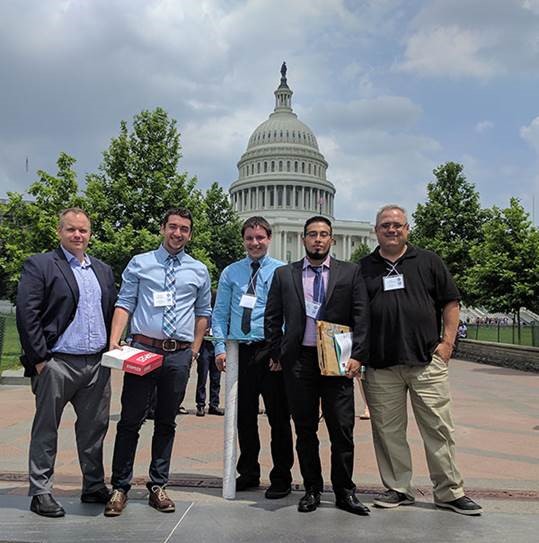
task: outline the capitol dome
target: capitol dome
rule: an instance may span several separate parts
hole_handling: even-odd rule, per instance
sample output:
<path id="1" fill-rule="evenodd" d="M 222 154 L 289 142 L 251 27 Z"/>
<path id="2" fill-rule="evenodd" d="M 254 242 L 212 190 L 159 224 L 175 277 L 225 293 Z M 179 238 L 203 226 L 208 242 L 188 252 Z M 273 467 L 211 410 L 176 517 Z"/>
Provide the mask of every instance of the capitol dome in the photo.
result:
<path id="1" fill-rule="evenodd" d="M 327 162 L 320 152 L 315 135 L 309 127 L 298 119 L 292 108 L 292 92 L 287 83 L 285 62 L 281 68 L 281 79 L 279 87 L 275 91 L 275 107 L 269 118 L 258 126 L 249 138 L 247 148 L 237 164 L 239 177 L 230 187 L 231 200 L 235 209 L 243 219 L 253 215 L 264 215 L 269 220 L 284 215 L 303 220 L 315 214 L 320 214 L 332 219 L 335 188 L 333 184 L 326 179 Z"/>

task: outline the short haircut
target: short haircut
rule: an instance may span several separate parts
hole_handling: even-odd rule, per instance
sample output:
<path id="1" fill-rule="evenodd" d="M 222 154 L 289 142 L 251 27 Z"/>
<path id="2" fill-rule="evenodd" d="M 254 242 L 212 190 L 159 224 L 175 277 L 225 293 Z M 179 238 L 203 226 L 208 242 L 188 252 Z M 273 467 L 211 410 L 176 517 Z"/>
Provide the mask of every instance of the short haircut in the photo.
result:
<path id="1" fill-rule="evenodd" d="M 307 227 L 311 224 L 317 222 L 322 222 L 326 224 L 330 227 L 330 232 L 332 235 L 332 224 L 330 220 L 326 217 L 322 216 L 313 216 L 308 219 L 307 220 L 304 225 L 303 234 L 304 238 L 307 234 Z"/>
<path id="2" fill-rule="evenodd" d="M 260 216 L 254 216 L 249 218 L 244 222 L 242 226 L 241 233 L 243 239 L 245 231 L 249 228 L 254 228 L 258 227 L 263 228 L 266 232 L 269 239 L 272 235 L 272 228 L 268 221 L 264 218 Z"/>
<path id="3" fill-rule="evenodd" d="M 396 210 L 400 211 L 404 214 L 406 222 L 407 224 L 408 222 L 407 213 L 405 209 L 401 206 L 396 204 L 386 204 L 379 209 L 376 215 L 375 225 L 377 226 L 379 221 L 380 216 L 386 211 L 392 210 Z"/>
<path id="4" fill-rule="evenodd" d="M 59 223 L 58 227 L 63 229 L 64 223 L 64 219 L 67 214 L 72 213 L 77 215 L 81 214 L 85 216 L 87 218 L 91 226 L 91 219 L 89 215 L 86 211 L 79 207 L 72 207 L 62 210 L 59 214 Z"/>
<path id="5" fill-rule="evenodd" d="M 193 229 L 193 220 L 191 212 L 185 208 L 169 208 L 166 212 L 161 221 L 161 227 L 165 227 L 171 215 L 176 215 L 187 219 L 191 222 L 190 226 L 191 232 Z"/>

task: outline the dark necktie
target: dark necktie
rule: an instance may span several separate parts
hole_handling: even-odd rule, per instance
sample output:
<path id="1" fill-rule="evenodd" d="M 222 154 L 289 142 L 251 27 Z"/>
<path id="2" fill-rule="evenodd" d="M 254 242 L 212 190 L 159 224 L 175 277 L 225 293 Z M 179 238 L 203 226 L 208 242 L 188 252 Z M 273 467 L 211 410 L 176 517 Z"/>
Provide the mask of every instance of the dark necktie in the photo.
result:
<path id="1" fill-rule="evenodd" d="M 260 267 L 260 263 L 256 261 L 252 261 L 251 266 L 252 270 L 246 294 L 256 295 L 255 294 L 257 277 L 257 273 Z M 247 335 L 251 330 L 251 319 L 252 309 L 250 308 L 244 307 L 242 316 L 241 329 L 243 333 Z"/>
<path id="2" fill-rule="evenodd" d="M 313 271 L 314 271 L 315 275 L 313 286 L 313 301 L 319 303 L 321 307 L 316 318 L 321 319 L 322 309 L 325 299 L 325 287 L 322 273 L 323 269 L 323 266 L 310 266 Z"/>

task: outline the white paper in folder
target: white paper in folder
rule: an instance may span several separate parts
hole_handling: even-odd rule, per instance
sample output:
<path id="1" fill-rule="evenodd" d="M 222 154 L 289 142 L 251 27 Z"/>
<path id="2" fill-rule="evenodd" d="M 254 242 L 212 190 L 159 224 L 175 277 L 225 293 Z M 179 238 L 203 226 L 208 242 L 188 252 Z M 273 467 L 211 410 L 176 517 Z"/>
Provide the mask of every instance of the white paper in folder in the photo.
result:
<path id="1" fill-rule="evenodd" d="M 336 334 L 335 333 L 334 338 L 335 348 L 341 374 L 344 375 L 346 370 L 346 365 L 351 356 L 352 346 L 352 332 Z"/>

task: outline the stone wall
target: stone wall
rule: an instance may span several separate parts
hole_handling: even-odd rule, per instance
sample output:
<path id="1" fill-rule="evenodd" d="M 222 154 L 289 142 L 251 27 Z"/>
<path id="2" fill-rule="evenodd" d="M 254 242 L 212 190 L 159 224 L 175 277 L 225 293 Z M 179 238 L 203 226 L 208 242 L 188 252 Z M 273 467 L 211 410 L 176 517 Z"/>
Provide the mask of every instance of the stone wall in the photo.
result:
<path id="1" fill-rule="evenodd" d="M 519 370 L 539 373 L 539 348 L 473 340 L 468 339 L 459 340 L 458 345 L 454 353 L 454 358 L 468 360 L 480 363 L 511 368 Z"/>

